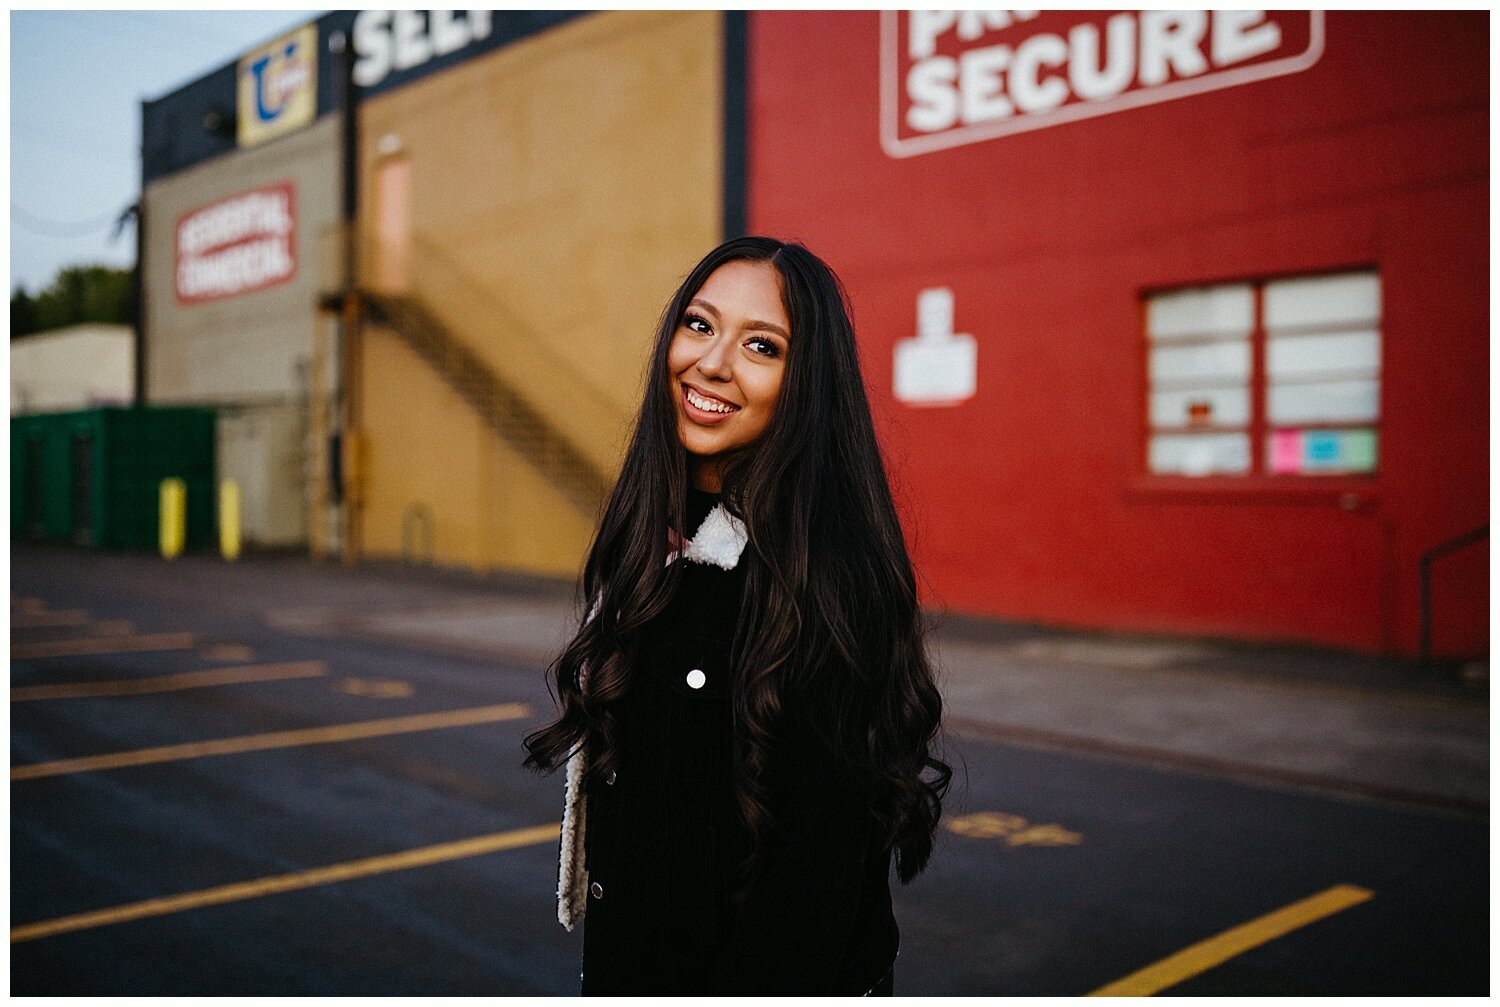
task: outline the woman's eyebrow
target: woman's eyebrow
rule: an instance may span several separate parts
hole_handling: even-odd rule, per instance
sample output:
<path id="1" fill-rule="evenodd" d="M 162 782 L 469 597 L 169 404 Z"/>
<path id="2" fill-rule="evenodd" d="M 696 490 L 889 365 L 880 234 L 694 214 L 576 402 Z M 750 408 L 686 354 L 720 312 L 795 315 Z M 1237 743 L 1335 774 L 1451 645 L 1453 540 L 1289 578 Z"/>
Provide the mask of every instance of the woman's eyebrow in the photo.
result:
<path id="1" fill-rule="evenodd" d="M 766 331 L 781 336 L 783 340 L 790 341 L 790 336 L 788 332 L 780 326 L 771 322 L 751 319 L 745 323 L 744 328 L 757 331 Z"/>

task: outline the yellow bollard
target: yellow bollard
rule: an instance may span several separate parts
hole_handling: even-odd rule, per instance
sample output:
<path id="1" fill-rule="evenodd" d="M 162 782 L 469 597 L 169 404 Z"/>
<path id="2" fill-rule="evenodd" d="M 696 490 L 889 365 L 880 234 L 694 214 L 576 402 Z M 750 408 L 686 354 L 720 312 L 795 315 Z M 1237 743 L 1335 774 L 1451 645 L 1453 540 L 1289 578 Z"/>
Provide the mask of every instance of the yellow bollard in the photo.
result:
<path id="1" fill-rule="evenodd" d="M 160 483 L 160 550 L 164 558 L 173 559 L 182 552 L 185 540 L 186 506 L 186 486 L 181 478 L 167 478 Z"/>
<path id="2" fill-rule="evenodd" d="M 237 482 L 232 479 L 221 480 L 219 491 L 219 529 L 221 554 L 226 561 L 233 561 L 239 556 L 241 548 L 241 527 L 240 494 Z"/>

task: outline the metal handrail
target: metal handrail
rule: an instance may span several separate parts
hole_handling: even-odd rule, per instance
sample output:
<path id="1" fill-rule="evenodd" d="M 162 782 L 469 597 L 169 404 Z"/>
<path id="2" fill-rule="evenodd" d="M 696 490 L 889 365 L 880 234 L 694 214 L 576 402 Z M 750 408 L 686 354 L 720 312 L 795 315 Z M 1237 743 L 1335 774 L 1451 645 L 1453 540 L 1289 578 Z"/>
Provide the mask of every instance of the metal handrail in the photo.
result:
<path id="1" fill-rule="evenodd" d="M 1431 568 L 1435 561 L 1489 536 L 1489 524 L 1486 523 L 1423 552 L 1419 561 L 1421 612 L 1420 662 L 1425 665 L 1430 662 L 1432 625 Z"/>
<path id="2" fill-rule="evenodd" d="M 486 331 L 489 338 L 510 342 L 535 354 L 551 373 L 549 377 L 563 386 L 599 401 L 609 401 L 609 390 L 599 387 L 534 332 L 492 287 L 476 278 L 453 250 L 421 233 L 409 234 L 414 276 L 421 273 L 413 293 L 430 295 L 426 282 L 435 276 L 441 284 L 457 287 L 462 302 L 472 307 L 482 305 L 494 324 Z"/>
<path id="3" fill-rule="evenodd" d="M 378 240 L 369 233 L 350 230 L 345 224 L 326 225 L 318 234 L 319 298 L 330 308 L 351 287 L 376 296 L 419 298 L 434 306 L 445 300 L 466 305 L 466 311 L 485 316 L 479 324 L 484 336 L 509 352 L 522 351 L 541 368 L 534 380 L 554 387 L 571 389 L 574 395 L 609 403 L 614 390 L 599 386 L 529 327 L 495 289 L 476 278 L 455 251 L 419 232 L 406 237 L 410 276 L 400 289 L 385 289 L 376 271 Z M 355 262 L 352 284 L 347 278 L 344 252 L 352 243 Z"/>
<path id="4" fill-rule="evenodd" d="M 411 297 L 396 297 L 366 293 L 363 298 L 373 317 L 387 324 L 436 367 L 442 375 L 500 435 L 507 438 L 545 474 L 584 514 L 593 517 L 610 484 L 609 476 L 561 431 L 469 347 L 457 340 L 421 302 Z"/>

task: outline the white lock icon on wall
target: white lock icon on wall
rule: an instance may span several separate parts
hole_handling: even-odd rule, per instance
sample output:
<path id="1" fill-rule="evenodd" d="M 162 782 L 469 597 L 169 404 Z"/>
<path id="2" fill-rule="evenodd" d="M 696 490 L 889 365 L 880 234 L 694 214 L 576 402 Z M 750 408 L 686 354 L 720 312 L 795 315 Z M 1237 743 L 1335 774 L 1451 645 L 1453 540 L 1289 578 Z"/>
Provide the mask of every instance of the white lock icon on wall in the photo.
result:
<path id="1" fill-rule="evenodd" d="M 922 290 L 917 296 L 917 334 L 915 338 L 897 341 L 894 353 L 894 394 L 897 400 L 916 406 L 955 405 L 972 397 L 975 393 L 977 369 L 977 341 L 971 334 L 954 334 L 954 296 L 951 288 L 941 287 Z"/>

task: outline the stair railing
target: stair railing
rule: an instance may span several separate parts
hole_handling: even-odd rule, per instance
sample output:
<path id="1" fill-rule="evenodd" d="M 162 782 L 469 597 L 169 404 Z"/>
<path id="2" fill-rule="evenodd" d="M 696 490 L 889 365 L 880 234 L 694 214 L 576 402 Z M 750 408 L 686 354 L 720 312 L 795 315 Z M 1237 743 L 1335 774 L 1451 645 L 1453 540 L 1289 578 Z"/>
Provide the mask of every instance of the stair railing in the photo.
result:
<path id="1" fill-rule="evenodd" d="M 631 381 L 621 403 L 592 383 L 579 368 L 533 334 L 495 291 L 471 275 L 456 255 L 422 236 L 411 235 L 402 270 L 384 271 L 401 277 L 397 286 L 380 270 L 380 250 L 372 235 L 361 235 L 356 252 L 359 292 L 372 320 L 390 328 L 426 360 L 461 397 L 591 519 L 609 487 L 636 389 Z M 342 247 L 342 226 L 335 225 L 319 235 L 321 303 L 331 310 L 342 300 L 344 278 L 337 250 Z"/>
<path id="2" fill-rule="evenodd" d="M 584 513 L 594 516 L 610 484 L 610 476 L 562 432 L 511 383 L 468 346 L 456 338 L 426 304 L 414 298 L 367 293 L 364 299 L 373 321 L 384 325 L 406 340 L 502 438 L 508 441 Z"/>

